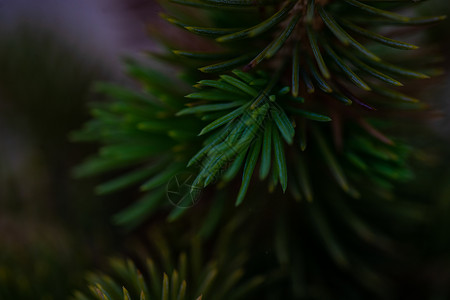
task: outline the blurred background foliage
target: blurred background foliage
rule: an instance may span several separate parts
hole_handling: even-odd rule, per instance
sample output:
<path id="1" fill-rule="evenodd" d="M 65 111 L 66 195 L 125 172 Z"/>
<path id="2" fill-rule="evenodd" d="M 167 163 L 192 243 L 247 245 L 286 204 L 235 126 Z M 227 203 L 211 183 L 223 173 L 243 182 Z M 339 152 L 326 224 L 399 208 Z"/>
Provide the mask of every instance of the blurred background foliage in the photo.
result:
<path id="1" fill-rule="evenodd" d="M 133 86 L 120 75 L 120 54 L 133 55 L 146 48 L 154 47 L 139 32 L 149 22 L 154 21 L 157 9 L 152 1 L 132 1 L 108 6 L 106 12 L 100 9 L 95 17 L 118 20 L 123 31 L 120 36 L 132 36 L 133 40 L 117 39 L 114 43 L 101 35 L 102 31 L 80 31 L 74 40 L 74 32 L 68 29 L 77 25 L 64 26 L 60 23 L 49 26 L 43 15 L 20 15 L 20 10 L 7 11 L 8 1 L 0 1 L 0 9 L 10 14 L 0 33 L 0 299 L 64 299 L 85 285 L 86 271 L 95 269 L 108 270 L 109 258 L 114 256 L 135 258 L 137 262 L 156 253 L 167 255 L 167 248 L 154 246 L 163 240 L 154 237 L 164 235 L 171 243 L 172 258 L 191 247 L 192 237 L 198 235 L 210 240 L 201 244 L 207 261 L 212 260 L 209 254 L 215 242 L 222 246 L 218 256 L 237 255 L 232 252 L 245 248 L 252 259 L 243 259 L 238 266 L 246 271 L 242 278 L 250 280 L 260 273 L 264 283 L 254 299 L 291 299 L 291 292 L 306 299 L 330 298 L 335 299 L 342 295 L 354 295 L 353 299 L 376 299 L 392 297 L 396 299 L 450 299 L 450 127 L 448 122 L 450 87 L 449 74 L 436 78 L 421 98 L 429 99 L 435 108 L 443 112 L 444 118 L 431 120 L 429 129 L 417 126 L 418 143 L 423 149 L 413 183 L 398 184 L 396 205 L 388 204 L 389 213 L 402 212 L 403 218 L 379 219 L 369 217 L 369 222 L 388 232 L 392 240 L 374 239 L 363 232 L 351 233 L 342 220 L 334 214 L 336 208 L 331 200 L 320 204 L 332 227 L 343 239 L 339 243 L 362 252 L 348 254 L 355 261 L 364 261 L 374 269 L 349 269 L 345 272 L 338 266 L 346 261 L 339 253 L 325 253 L 326 246 L 333 249 L 329 241 L 320 240 L 304 226 L 305 219 L 314 215 L 314 211 L 299 211 L 284 203 L 269 211 L 262 203 L 271 199 L 261 199 L 261 205 L 243 203 L 242 216 L 237 216 L 233 225 L 227 225 L 223 216 L 211 215 L 206 230 L 202 217 L 211 203 L 200 203 L 196 212 L 186 216 L 162 230 L 157 225 L 164 217 L 157 216 L 132 233 L 124 232 L 112 225 L 110 217 L 124 204 L 119 201 L 126 193 L 113 196 L 96 197 L 92 192 L 98 183 L 95 179 L 73 181 L 71 171 L 84 158 L 95 151 L 95 146 L 69 143 L 68 135 L 88 119 L 86 104 L 101 97 L 91 92 L 94 82 L 110 80 Z M 448 23 L 431 29 L 429 40 L 439 45 L 444 56 L 450 54 L 450 41 L 444 37 L 450 34 Z M 420 8 L 427 14 L 450 14 L 450 7 L 446 0 L 434 0 L 432 5 L 424 5 Z M 61 8 L 59 23 L 64 15 L 78 14 L 65 20 L 71 22 L 83 20 L 83 10 L 73 11 Z M 228 243 L 216 241 L 236 239 L 236 231 L 241 236 L 253 236 L 257 244 L 237 238 L 231 250 Z M 285 226 L 298 229 L 303 239 L 286 234 Z M 372 207 L 353 207 L 360 214 L 373 215 Z M 113 26 L 111 22 L 92 22 L 90 26 Z M 233 204 L 225 203 L 225 215 L 233 210 Z M 98 40 L 94 50 L 85 44 Z M 43 1 L 40 6 L 52 6 L 52 1 Z M 227 232 L 217 233 L 218 228 L 232 228 Z M 173 269 L 160 266 L 171 276 Z M 253 224 L 242 223 L 243 219 L 254 220 Z M 351 234 L 361 235 L 363 240 L 356 240 Z M 110 52 L 115 47 L 123 52 Z M 450 64 L 448 60 L 442 63 L 448 68 Z M 25 8 L 28 1 L 20 1 Z M 389 296 L 381 293 L 388 290 Z"/>
<path id="2" fill-rule="evenodd" d="M 91 150 L 86 146 L 72 147 L 66 135 L 86 119 L 85 106 L 91 97 L 91 84 L 101 78 L 106 78 L 106 68 L 97 62 L 95 57 L 84 57 L 76 46 L 64 40 L 61 36 L 37 24 L 23 22 L 8 31 L 4 30 L 0 36 L 0 124 L 1 139 L 0 146 L 0 205 L 1 209 L 0 226 L 1 237 L 0 266 L 0 299 L 37 299 L 64 299 L 76 284 L 81 284 L 86 267 L 93 266 L 107 250 L 106 246 L 112 235 L 107 225 L 108 210 L 102 207 L 102 203 L 95 200 L 90 191 L 93 182 L 73 182 L 70 173 L 76 162 Z"/>

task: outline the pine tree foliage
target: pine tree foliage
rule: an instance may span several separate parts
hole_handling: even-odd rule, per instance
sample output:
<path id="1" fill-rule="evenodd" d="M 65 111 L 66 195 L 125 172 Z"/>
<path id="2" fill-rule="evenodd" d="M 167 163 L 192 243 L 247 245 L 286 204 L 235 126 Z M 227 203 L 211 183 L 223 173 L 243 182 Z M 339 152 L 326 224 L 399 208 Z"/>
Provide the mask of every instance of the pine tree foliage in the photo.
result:
<path id="1" fill-rule="evenodd" d="M 115 217 L 118 224 L 133 226 L 139 224 L 158 208 L 169 204 L 166 199 L 166 186 L 168 181 L 178 173 L 184 170 L 189 159 L 193 155 L 192 144 L 199 143 L 196 135 L 201 126 L 201 122 L 195 119 L 187 117 L 177 117 L 176 113 L 182 109 L 184 104 L 183 84 L 167 78 L 153 70 L 147 69 L 132 62 L 128 62 L 129 75 L 142 82 L 144 92 L 139 92 L 116 85 L 105 83 L 98 84 L 97 89 L 113 97 L 114 101 L 93 104 L 91 111 L 94 118 L 87 124 L 83 130 L 72 135 L 73 140 L 100 142 L 104 144 L 98 155 L 89 159 L 75 170 L 75 175 L 80 177 L 117 171 L 123 171 L 119 175 L 97 187 L 96 191 L 99 196 L 119 191 L 137 184 L 144 195 L 138 201 Z M 179 87 L 174 90 L 173 86 Z"/>
<path id="2" fill-rule="evenodd" d="M 244 269 L 248 256 L 245 251 L 235 252 L 236 249 L 240 249 L 241 243 L 236 241 L 232 244 L 236 226 L 236 219 L 226 225 L 218 234 L 216 245 L 211 251 L 198 235 L 191 237 L 187 245 L 189 250 L 184 249 L 176 256 L 172 255 L 176 246 L 168 241 L 163 230 L 154 231 L 149 235 L 150 243 L 153 247 L 156 254 L 146 258 L 142 264 L 139 260 L 135 263 L 131 260 L 114 259 L 110 260 L 110 270 L 108 274 L 98 273 L 91 273 L 86 277 L 89 284 L 89 293 L 78 291 L 74 293 L 74 300 L 83 300 L 94 299 L 105 300 L 160 299 L 164 300 L 177 299 L 191 299 L 195 300 L 206 299 L 247 299 L 266 279 L 261 275 L 247 275 Z"/>
<path id="3" fill-rule="evenodd" d="M 388 146 L 393 146 L 393 142 L 366 121 L 367 113 L 357 110 L 361 108 L 367 111 L 390 108 L 406 109 L 405 103 L 415 103 L 419 101 L 391 87 L 402 86 L 401 79 L 421 79 L 430 78 L 426 73 L 390 63 L 385 58 L 396 52 L 389 49 L 416 50 L 417 46 L 380 35 L 375 31 L 387 25 L 421 25 L 433 23 L 446 18 L 441 16 L 428 18 L 405 17 L 392 11 L 405 6 L 411 1 L 398 1 L 394 3 L 369 3 L 354 1 L 261 1 L 256 3 L 248 1 L 179 1 L 171 2 L 206 9 L 209 20 L 203 22 L 183 12 L 181 17 L 163 16 L 170 22 L 195 34 L 209 38 L 223 49 L 219 52 L 192 52 L 180 50 L 172 51 L 182 59 L 218 59 L 222 56 L 238 54 L 234 58 L 199 67 L 200 71 L 207 73 L 220 73 L 237 66 L 243 66 L 244 71 L 263 68 L 272 71 L 273 76 L 269 77 L 266 82 L 251 78 L 250 74 L 236 71 L 244 78 L 238 83 L 227 75 L 220 75 L 221 81 L 234 85 L 253 98 L 246 103 L 253 114 L 254 126 L 260 128 L 263 141 L 248 139 L 247 143 L 252 145 L 246 158 L 240 147 L 233 152 L 235 145 L 227 140 L 235 138 L 236 132 L 225 127 L 218 137 L 224 141 L 217 145 L 213 139 L 198 155 L 207 155 L 206 163 L 202 163 L 202 171 L 197 179 L 201 186 L 209 183 L 215 168 L 221 168 L 225 161 L 230 161 L 230 173 L 236 172 L 243 164 L 242 186 L 237 198 L 237 204 L 241 203 L 249 184 L 258 155 L 261 150 L 260 178 L 264 179 L 270 168 L 274 175 L 269 185 L 271 190 L 279 181 L 284 192 L 288 185 L 288 173 L 286 161 L 297 160 L 292 156 L 301 156 L 300 150 L 306 150 L 306 136 L 312 136 L 318 144 L 323 157 L 340 186 L 353 194 L 358 194 L 349 186 L 345 175 L 321 132 L 305 122 L 303 118 L 312 119 L 313 113 L 306 116 L 304 110 L 312 105 L 311 101 L 321 101 L 322 111 L 328 111 L 339 118 L 344 117 L 356 123 Z M 376 168 L 368 173 L 382 173 L 391 179 L 409 177 L 409 171 L 390 170 L 386 165 L 368 163 Z M 236 123 L 236 110 L 215 120 L 199 134 L 203 134 L 223 122 L 227 127 Z M 366 152 L 378 153 L 377 146 L 363 139 L 353 139 L 347 147 L 366 148 Z M 292 95 L 289 102 L 272 94 L 277 83 L 290 84 L 283 91 Z M 367 170 L 367 165 L 352 152 L 345 151 L 347 158 L 360 168 Z M 357 106 L 347 111 L 333 103 L 333 99 L 348 105 Z M 321 115 L 314 115 L 316 121 L 331 121 L 331 119 Z M 275 109 L 266 109 L 265 103 L 274 103 Z M 387 187 L 386 182 L 374 176 L 374 180 Z M 276 163 L 271 167 L 271 149 Z M 360 94 L 365 95 L 370 102 L 361 99 Z M 223 142 L 231 151 L 224 152 Z M 399 166 L 405 166 L 404 155 Z M 367 46 L 361 44 L 361 40 L 368 41 Z M 264 83 L 259 89 L 256 83 Z M 420 108 L 413 104 L 408 108 Z M 394 161 L 398 155 L 390 155 Z M 378 47 L 377 43 L 388 47 Z M 293 144 L 294 137 L 299 142 Z M 296 177 L 292 182 L 300 182 Z M 396 151 L 404 152 L 401 147 Z M 214 153 L 210 158 L 211 149 Z"/>
<path id="4" fill-rule="evenodd" d="M 181 273 L 186 269 L 186 258 L 185 254 L 181 254 L 179 267 L 181 271 L 173 270 L 170 277 L 164 272 L 162 276 L 155 268 L 155 263 L 150 259 L 147 260 L 146 265 L 147 271 L 150 275 L 150 279 L 147 282 L 142 274 L 131 260 L 124 261 L 116 260 L 111 260 L 111 266 L 115 275 L 118 275 L 121 281 L 116 281 L 107 275 L 101 274 L 93 274 L 87 279 L 94 284 L 89 287 L 92 295 L 87 296 L 78 291 L 74 298 L 78 300 L 97 299 L 119 300 L 146 299 L 192 299 L 201 300 L 206 293 L 211 289 L 217 275 L 217 269 L 212 268 L 205 270 L 205 275 L 204 280 L 199 287 L 189 287 L 185 279 L 185 274 Z M 218 293 L 212 292 L 214 299 L 236 299 L 236 297 L 224 298 Z M 232 282 L 241 276 L 242 271 L 238 270 L 232 274 Z M 192 294 L 195 290 L 198 294 Z M 198 295 L 194 297 L 187 295 Z"/>
<path id="5" fill-rule="evenodd" d="M 311 178 L 308 170 L 327 167 L 322 176 L 331 175 L 342 190 L 357 198 L 367 181 L 374 184 L 366 193 L 388 194 L 395 182 L 408 180 L 413 176 L 408 168 L 408 147 L 398 140 L 381 133 L 380 128 L 386 128 L 389 112 L 418 110 L 424 107 L 417 99 L 404 92 L 403 84 L 413 80 L 425 79 L 439 72 L 427 65 L 427 59 L 423 58 L 423 64 L 414 64 L 421 53 L 414 44 L 388 37 L 396 33 L 390 28 L 433 24 L 446 17 L 410 17 L 402 10 L 411 6 L 413 1 L 368 1 L 346 0 L 333 1 L 303 0 L 294 1 L 200 0 L 175 0 L 161 3 L 169 11 L 161 17 L 192 34 L 205 38 L 196 51 L 175 49 L 175 42 L 161 31 L 152 30 L 156 37 L 171 53 L 151 54 L 156 58 L 181 67 L 188 83 L 197 81 L 194 93 L 156 72 L 134 64 L 130 67 L 131 75 L 142 82 L 144 92 L 139 94 L 112 85 L 102 89 L 114 99 L 111 103 L 97 104 L 92 111 L 94 118 L 76 138 L 101 142 L 104 146 L 98 156 L 87 162 L 77 170 L 78 175 L 90 175 L 122 169 L 132 169 L 128 173 L 99 186 L 97 191 L 102 194 L 137 185 L 146 192 L 142 198 L 116 217 L 120 224 L 137 225 L 160 207 L 166 205 L 167 182 L 186 168 L 194 168 L 197 173 L 190 190 L 200 190 L 214 183 L 224 183 L 240 177 L 241 186 L 234 203 L 241 204 L 257 176 L 273 192 L 279 184 L 283 192 L 287 190 L 297 199 L 313 200 L 310 181 L 321 179 Z M 172 219 L 183 212 L 176 208 L 172 213 Z M 316 149 L 310 153 L 307 144 Z M 194 73 L 193 66 L 202 72 Z"/>

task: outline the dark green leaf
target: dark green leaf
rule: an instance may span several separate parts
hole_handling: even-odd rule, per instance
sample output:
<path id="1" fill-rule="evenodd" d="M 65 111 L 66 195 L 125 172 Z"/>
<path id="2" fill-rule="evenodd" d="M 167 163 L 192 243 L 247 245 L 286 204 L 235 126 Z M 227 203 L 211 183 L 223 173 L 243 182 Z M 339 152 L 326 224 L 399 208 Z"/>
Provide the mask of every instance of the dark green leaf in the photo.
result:
<path id="1" fill-rule="evenodd" d="M 309 25 L 307 28 L 307 33 L 314 56 L 319 67 L 320 71 L 325 78 L 328 79 L 330 78 L 330 73 L 325 63 L 319 48 L 317 37 L 316 33 L 313 30 Z"/>
<path id="2" fill-rule="evenodd" d="M 292 144 L 294 135 L 295 133 L 294 127 L 293 127 L 291 122 L 282 108 L 273 107 L 271 110 L 271 114 L 275 123 L 283 137 L 288 144 Z"/>
<path id="3" fill-rule="evenodd" d="M 274 149 L 275 162 L 276 162 L 278 173 L 278 177 L 280 180 L 281 185 L 283 190 L 284 193 L 288 185 L 287 184 L 288 180 L 287 169 L 285 158 L 284 147 L 281 139 L 279 135 L 277 130 L 272 130 L 272 137 Z"/>
<path id="4" fill-rule="evenodd" d="M 272 140 L 272 122 L 267 122 L 265 126 L 262 149 L 261 160 L 260 168 L 260 172 L 259 176 L 261 180 L 265 179 L 269 173 L 271 164 Z"/>
<path id="5" fill-rule="evenodd" d="M 244 168 L 241 187 L 238 194 L 237 200 L 235 205 L 237 206 L 241 204 L 247 192 L 250 182 L 252 176 L 257 162 L 261 146 L 262 139 L 260 138 L 255 141 L 250 149 Z"/>

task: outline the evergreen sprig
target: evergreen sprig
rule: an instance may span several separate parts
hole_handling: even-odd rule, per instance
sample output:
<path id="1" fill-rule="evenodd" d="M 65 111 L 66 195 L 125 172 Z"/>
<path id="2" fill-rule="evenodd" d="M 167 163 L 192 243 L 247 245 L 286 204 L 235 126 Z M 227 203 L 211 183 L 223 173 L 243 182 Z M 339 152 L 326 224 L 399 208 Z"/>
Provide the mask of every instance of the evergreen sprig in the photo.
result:
<path id="1" fill-rule="evenodd" d="M 184 170 L 189 159 L 193 155 L 192 144 L 198 143 L 197 133 L 202 126 L 202 122 L 196 119 L 182 116 L 176 116 L 177 112 L 183 108 L 183 83 L 170 79 L 151 69 L 146 68 L 130 61 L 128 67 L 129 75 L 141 82 L 144 92 L 139 92 L 113 84 L 103 83 L 97 85 L 97 90 L 113 98 L 110 102 L 93 103 L 91 111 L 93 119 L 87 123 L 84 129 L 72 135 L 72 140 L 99 142 L 105 145 L 100 149 L 98 154 L 88 159 L 75 170 L 75 175 L 81 177 L 121 171 L 116 177 L 100 185 L 96 189 L 97 194 L 103 195 L 126 189 L 136 185 L 143 194 L 139 200 L 114 217 L 118 224 L 133 227 L 141 223 L 153 212 L 161 207 L 171 206 L 166 197 L 167 191 L 167 182 L 176 175 Z M 179 87 L 174 90 L 173 86 Z"/>
<path id="2" fill-rule="evenodd" d="M 218 59 L 226 54 L 240 53 L 236 57 L 198 68 L 203 72 L 210 73 L 223 72 L 244 64 L 244 70 L 254 69 L 265 60 L 270 60 L 268 68 L 278 70 L 281 65 L 280 60 L 291 60 L 291 92 L 294 97 L 299 96 L 301 84 L 305 86 L 307 93 L 313 93 L 318 90 L 348 104 L 352 102 L 347 90 L 353 86 L 343 87 L 340 81 L 344 81 L 364 91 L 371 91 L 381 96 L 404 101 L 417 101 L 389 88 L 389 86 L 404 86 L 399 80 L 392 77 L 422 79 L 430 77 L 419 71 L 410 70 L 390 63 L 381 57 L 395 53 L 386 48 L 379 50 L 369 43 L 364 46 L 362 41 L 372 41 L 395 49 L 408 50 L 416 50 L 417 46 L 375 33 L 385 25 L 412 26 L 429 24 L 445 19 L 445 15 L 427 18 L 407 17 L 388 10 L 392 5 L 396 9 L 409 5 L 412 1 L 395 1 L 395 6 L 390 3 L 367 3 L 355 0 L 335 1 L 317 1 L 313 0 L 253 2 L 249 1 L 190 1 L 178 0 L 174 3 L 211 9 L 209 25 L 214 27 L 204 27 L 181 20 L 171 16 L 162 15 L 170 22 L 200 36 L 207 36 L 224 49 L 219 52 L 194 52 L 175 50 L 173 52 L 184 59 L 191 58 L 204 59 L 207 55 L 209 59 Z M 257 16 L 268 15 L 263 21 L 259 21 Z M 255 11 L 264 6 L 263 14 Z M 244 17 L 232 17 L 240 12 Z M 247 28 L 248 23 L 257 23 Z M 225 8 L 234 8 L 230 12 Z"/>
<path id="3" fill-rule="evenodd" d="M 258 287 L 265 281 L 265 277 L 260 275 L 247 275 L 244 269 L 244 264 L 248 261 L 244 250 L 238 253 L 230 252 L 237 248 L 236 243 L 231 250 L 229 235 L 235 228 L 232 222 L 225 226 L 226 230 L 222 230 L 217 241 L 217 248 L 210 253 L 206 252 L 207 246 L 198 236 L 189 239 L 188 251 L 181 251 L 177 257 L 172 256 L 174 245 L 169 243 L 162 231 L 157 231 L 150 234 L 151 244 L 155 247 L 157 255 L 145 258 L 145 263 L 135 262 L 129 259 L 125 260 L 116 258 L 110 261 L 110 271 L 108 275 L 103 273 L 90 273 L 87 277 L 89 293 L 77 290 L 74 294 L 74 300 L 85 300 L 92 299 L 107 300 L 160 299 L 164 300 L 209 299 L 245 299 Z"/>
<path id="4" fill-rule="evenodd" d="M 236 200 L 236 205 L 240 204 L 244 199 L 257 163 L 261 159 L 259 177 L 262 181 L 267 178 L 271 168 L 273 173 L 271 177 L 280 182 L 283 190 L 287 189 L 287 168 L 284 151 L 284 141 L 291 146 L 294 142 L 295 129 L 286 112 L 288 111 L 297 116 L 317 121 L 331 121 L 330 117 L 295 107 L 304 102 L 303 98 L 290 96 L 288 87 L 274 87 L 275 80 L 268 78 L 267 73 L 260 77 L 234 69 L 235 76 L 223 75 L 220 80 L 202 80 L 197 84 L 201 91 L 187 95 L 186 98 L 210 101 L 222 100 L 220 104 L 203 104 L 189 107 L 179 112 L 179 115 L 195 113 L 200 114 L 205 119 L 211 118 L 215 119 L 201 130 L 200 136 L 220 128 L 217 132 L 205 140 L 205 145 L 190 161 L 188 165 L 199 164 L 201 168 L 193 186 L 204 188 L 221 174 L 224 181 L 233 180 L 243 165 L 242 185 Z M 277 185 L 273 182 L 272 187 Z M 224 170 L 224 174 L 219 173 Z"/>
<path id="5" fill-rule="evenodd" d="M 414 26 L 435 23 L 445 17 L 408 17 L 398 14 L 397 10 L 409 6 L 412 1 L 375 2 L 348 0 L 336 1 L 300 0 L 294 1 L 200 0 L 177 0 L 163 3 L 172 15 L 161 15 L 171 23 L 207 39 L 198 52 L 174 49 L 175 42 L 160 31 L 152 30 L 171 53 L 152 55 L 181 67 L 188 83 L 195 82 L 196 92 L 190 91 L 155 71 L 148 70 L 135 64 L 131 65 L 132 75 L 143 83 L 145 95 L 113 86 L 104 89 L 116 100 L 109 104 L 99 104 L 92 110 L 95 118 L 78 137 L 82 139 L 97 140 L 104 144 L 98 156 L 78 168 L 77 175 L 88 175 L 133 167 L 132 171 L 100 186 L 97 191 L 104 194 L 139 184 L 141 190 L 148 191 L 142 199 L 117 216 L 117 221 L 122 224 L 137 225 L 161 206 L 167 206 L 167 182 L 187 168 L 197 169 L 195 179 L 190 185 L 189 195 L 214 183 L 231 181 L 242 171 L 241 187 L 236 198 L 236 205 L 241 204 L 251 184 L 252 176 L 259 170 L 259 179 L 268 181 L 269 191 L 274 191 L 279 183 L 284 193 L 288 189 L 294 198 L 312 200 L 313 190 L 311 186 L 310 169 L 320 169 L 320 176 L 327 174 L 321 169 L 325 165 L 337 183 L 346 192 L 357 198 L 363 189 L 387 195 L 394 186 L 393 182 L 406 180 L 412 176 L 408 168 L 408 152 L 405 146 L 382 133 L 379 128 L 388 117 L 384 112 L 395 110 L 404 111 L 423 108 L 416 98 L 398 90 L 406 79 L 424 79 L 436 71 L 422 66 L 415 71 L 407 65 L 417 58 L 410 54 L 417 46 L 376 33 L 388 26 Z M 406 53 L 402 63 L 395 64 L 384 58 L 399 55 L 399 50 Z M 206 66 L 196 65 L 204 74 L 193 72 L 192 61 L 209 62 Z M 184 211 L 177 207 L 168 218 L 174 219 Z M 327 127 L 318 122 L 332 123 L 332 135 Z M 315 149 L 313 154 L 305 149 L 310 143 Z M 368 188 L 366 182 L 374 182 L 377 188 Z M 194 6 L 192 10 L 185 9 L 185 5 Z M 223 73 L 218 77 L 209 73 Z"/>

